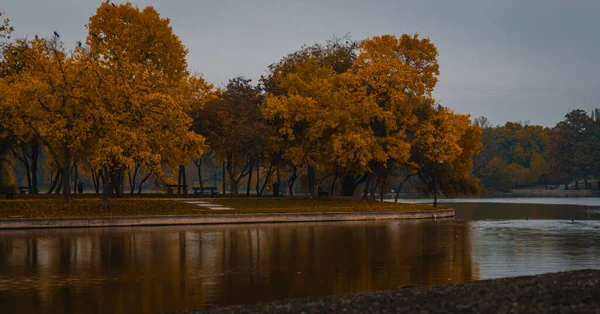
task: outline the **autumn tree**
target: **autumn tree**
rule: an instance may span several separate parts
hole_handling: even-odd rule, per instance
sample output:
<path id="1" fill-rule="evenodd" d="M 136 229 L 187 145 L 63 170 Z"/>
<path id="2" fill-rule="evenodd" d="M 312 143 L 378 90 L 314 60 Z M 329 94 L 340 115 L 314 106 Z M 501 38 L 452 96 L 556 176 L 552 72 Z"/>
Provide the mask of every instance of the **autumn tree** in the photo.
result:
<path id="1" fill-rule="evenodd" d="M 206 137 L 208 144 L 219 159 L 224 160 L 232 194 L 237 195 L 239 191 L 239 185 L 242 179 L 248 178 L 247 194 L 248 194 L 253 171 L 266 147 L 265 146 L 269 131 L 261 115 L 260 108 L 262 97 L 258 88 L 252 85 L 250 80 L 241 77 L 237 77 L 230 80 L 225 88 L 219 93 L 219 97 L 215 97 L 204 105 L 195 115 L 194 128 L 198 133 Z"/>
<path id="2" fill-rule="evenodd" d="M 423 125 L 417 115 L 418 111 L 423 109 L 430 110 L 435 102 L 432 95 L 439 73 L 437 58 L 438 53 L 436 48 L 428 38 L 421 38 L 417 35 L 410 36 L 405 34 L 398 38 L 390 35 L 378 36 L 362 41 L 359 46 L 360 52 L 353 68 L 357 78 L 363 85 L 367 86 L 368 95 L 372 97 L 382 112 L 382 118 L 374 119 L 370 125 L 385 156 L 384 162 L 374 161 L 372 168 L 378 164 L 388 170 L 383 172 L 383 178 L 388 177 L 388 171 L 393 167 L 399 167 L 407 169 L 414 168 L 414 164 L 409 162 L 414 135 Z M 355 178 L 344 176 L 344 195 L 351 195 L 359 182 Z M 384 182 L 379 182 L 380 187 L 385 186 Z M 410 175 L 415 173 L 410 171 L 404 171 Z"/>
<path id="3" fill-rule="evenodd" d="M 548 141 L 549 149 L 547 154 L 548 158 L 548 165 L 552 176 L 565 182 L 565 187 L 568 188 L 568 181 L 580 178 L 591 173 L 592 160 L 594 157 L 590 152 L 590 140 L 593 128 L 593 119 L 583 110 L 578 109 L 572 111 L 566 115 L 565 120 L 558 123 L 548 134 Z"/>
<path id="4" fill-rule="evenodd" d="M 99 139 L 90 162 L 97 168 L 104 169 L 105 185 L 105 194 L 123 184 L 126 170 L 133 169 L 134 177 L 138 166 L 156 176 L 160 176 L 164 167 L 174 168 L 187 162 L 189 156 L 201 156 L 204 149 L 204 138 L 191 131 L 190 106 L 201 91 L 195 89 L 194 81 L 189 79 L 185 57 L 187 50 L 172 30 L 169 19 L 162 18 L 154 8 L 146 7 L 141 10 L 130 3 L 115 5 L 102 3 L 90 19 L 86 42 L 89 47 L 89 59 L 91 71 L 88 100 L 99 106 L 101 112 L 93 119 Z"/>
<path id="5" fill-rule="evenodd" d="M 10 61 L 12 65 L 18 64 L 20 68 L 11 72 L 5 79 L 12 91 L 12 99 L 4 99 L 5 120 L 18 139 L 23 140 L 33 137 L 43 143 L 50 156 L 62 173 L 63 183 L 62 191 L 65 199 L 71 199 L 70 179 L 72 166 L 81 156 L 82 149 L 87 146 L 91 129 L 89 122 L 93 110 L 89 103 L 82 100 L 84 91 L 86 66 L 82 59 L 82 51 L 78 49 L 70 53 L 64 49 L 57 35 L 49 39 L 38 38 L 30 41 L 19 40 L 7 48 L 11 56 L 16 58 Z"/>
<path id="6" fill-rule="evenodd" d="M 421 117 L 418 130 L 414 134 L 414 138 L 411 153 L 410 162 L 416 173 L 424 184 L 423 191 L 434 194 L 434 206 L 437 206 L 437 197 L 438 193 L 453 197 L 462 194 L 478 194 L 478 180 L 471 175 L 472 157 L 479 151 L 481 130 L 477 125 L 471 123 L 469 115 L 456 114 L 451 110 L 438 104 L 432 110 L 426 110 L 430 113 L 425 117 Z"/>

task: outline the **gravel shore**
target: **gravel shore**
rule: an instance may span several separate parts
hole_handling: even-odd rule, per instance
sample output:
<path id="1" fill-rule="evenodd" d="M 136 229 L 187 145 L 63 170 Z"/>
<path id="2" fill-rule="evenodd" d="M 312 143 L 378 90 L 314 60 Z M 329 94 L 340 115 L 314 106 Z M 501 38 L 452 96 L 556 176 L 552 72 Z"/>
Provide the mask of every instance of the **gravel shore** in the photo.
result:
<path id="1" fill-rule="evenodd" d="M 600 270 L 582 270 L 530 276 L 478 281 L 447 285 L 403 288 L 394 290 L 352 294 L 348 295 L 276 301 L 264 303 L 187 311 L 178 313 L 600 313 Z"/>

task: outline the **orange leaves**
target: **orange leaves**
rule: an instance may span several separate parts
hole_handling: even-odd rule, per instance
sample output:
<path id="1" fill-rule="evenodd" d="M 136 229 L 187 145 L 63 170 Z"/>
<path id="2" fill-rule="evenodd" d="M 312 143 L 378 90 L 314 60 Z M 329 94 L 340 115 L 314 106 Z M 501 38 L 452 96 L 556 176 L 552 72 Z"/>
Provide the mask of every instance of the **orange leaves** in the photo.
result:
<path id="1" fill-rule="evenodd" d="M 271 74 L 266 85 L 277 95 L 266 95 L 262 111 L 266 118 L 277 121 L 280 134 L 287 139 L 287 155 L 294 155 L 293 160 L 302 160 L 301 164 L 315 162 L 350 173 L 362 173 L 368 169 L 371 162 L 385 164 L 391 160 L 406 164 L 410 156 L 411 140 L 408 136 L 426 124 L 417 125 L 418 119 L 415 114 L 415 107 L 434 104 L 430 94 L 437 81 L 438 70 L 436 47 L 427 39 L 405 35 L 399 38 L 389 35 L 363 40 L 358 46 L 333 42 L 325 46 L 315 45 L 290 55 L 271 67 Z M 427 143 L 432 141 L 424 138 L 422 142 Z M 419 134 L 425 134 L 428 130 L 422 130 Z"/>

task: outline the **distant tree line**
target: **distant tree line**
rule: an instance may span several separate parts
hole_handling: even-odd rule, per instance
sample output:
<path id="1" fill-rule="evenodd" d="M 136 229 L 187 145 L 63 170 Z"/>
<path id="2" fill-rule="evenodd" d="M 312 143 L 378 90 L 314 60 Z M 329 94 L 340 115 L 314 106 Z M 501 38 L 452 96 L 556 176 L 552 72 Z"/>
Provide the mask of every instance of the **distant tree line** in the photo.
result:
<path id="1" fill-rule="evenodd" d="M 480 179 L 480 184 L 484 189 L 492 191 L 506 191 L 513 189 L 542 185 L 546 188 L 550 186 L 559 187 L 565 189 L 583 189 L 600 188 L 597 181 L 600 176 L 600 163 L 597 157 L 600 153 L 600 112 L 597 108 L 589 114 L 585 111 L 580 109 L 569 112 L 564 119 L 553 127 L 544 127 L 537 125 L 531 125 L 527 122 L 508 122 L 504 125 L 493 127 L 485 117 L 480 117 L 474 120 L 484 130 L 481 138 L 482 146 L 479 155 L 474 156 L 473 175 Z"/>

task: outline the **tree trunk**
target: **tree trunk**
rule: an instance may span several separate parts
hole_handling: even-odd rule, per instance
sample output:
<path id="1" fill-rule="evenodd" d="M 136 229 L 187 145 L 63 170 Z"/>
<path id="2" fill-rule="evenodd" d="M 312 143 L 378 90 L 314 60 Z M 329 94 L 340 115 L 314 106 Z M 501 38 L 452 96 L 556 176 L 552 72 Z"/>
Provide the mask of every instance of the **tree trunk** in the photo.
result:
<path id="1" fill-rule="evenodd" d="M 59 169 L 60 175 L 59 180 L 55 190 L 55 194 L 59 195 L 60 194 L 61 194 L 64 179 L 63 176 L 64 173 L 63 172 L 61 168 L 60 171 Z"/>
<path id="2" fill-rule="evenodd" d="M 256 191 L 257 195 L 261 195 L 260 192 L 260 166 L 258 161 L 257 160 L 256 167 L 256 177 L 257 175 L 256 184 Z"/>
<path id="3" fill-rule="evenodd" d="M 143 179 L 139 184 L 138 189 L 138 194 L 141 194 L 142 188 L 144 184 L 148 179 L 150 176 L 151 175 L 146 175 Z"/>
<path id="4" fill-rule="evenodd" d="M 376 199 L 375 198 L 376 192 L 377 191 L 380 184 L 381 177 L 377 176 L 377 180 L 376 180 L 374 185 L 372 185 L 369 198 L 372 200 Z"/>
<path id="5" fill-rule="evenodd" d="M 59 170 L 54 176 L 54 178 L 51 184 L 51 186 L 48 192 L 46 193 L 51 194 L 57 186 L 58 182 L 59 182 L 59 178 L 61 174 L 61 173 Z"/>
<path id="6" fill-rule="evenodd" d="M 364 174 L 358 177 L 357 177 L 350 175 L 346 175 L 342 176 L 342 196 L 353 196 L 356 189 L 359 185 L 366 181 L 368 176 L 367 174 Z"/>
<path id="7" fill-rule="evenodd" d="M 22 164 L 25 169 L 27 182 L 27 186 L 30 192 L 31 190 L 32 192 L 32 183 L 31 170 L 27 152 L 28 151 L 27 147 L 28 143 L 22 143 L 21 142 L 20 147 L 21 154 L 19 154 L 17 150 L 12 150 L 13 156 Z M 20 186 L 20 181 L 19 184 Z"/>
<path id="8" fill-rule="evenodd" d="M 388 176 L 389 171 L 386 171 L 386 172 L 382 180 L 382 182 L 380 188 L 380 201 L 383 201 L 384 199 L 384 190 L 386 185 L 386 181 Z"/>
<path id="9" fill-rule="evenodd" d="M 35 194 L 39 194 L 39 188 L 37 172 L 38 167 L 39 155 L 41 147 L 39 146 L 42 146 L 36 143 L 35 143 L 32 145 L 31 166 L 31 170 L 32 184 L 31 188 L 30 193 Z"/>
<path id="10" fill-rule="evenodd" d="M 187 184 L 187 176 L 185 166 L 181 165 L 182 179 L 183 191 L 183 195 L 187 195 L 187 189 L 188 185 Z"/>
<path id="11" fill-rule="evenodd" d="M 139 162 L 135 162 L 133 176 L 130 171 L 128 171 L 130 190 L 130 196 L 133 196 L 134 194 L 135 189 L 136 185 L 137 175 L 141 165 L 140 164 Z"/>
<path id="12" fill-rule="evenodd" d="M 250 166 L 249 176 L 248 178 L 246 192 L 246 197 L 249 197 L 251 188 L 251 183 L 253 175 L 253 163 L 251 163 Z"/>
<path id="13" fill-rule="evenodd" d="M 77 188 L 78 184 L 78 170 L 77 163 L 74 163 L 73 169 L 74 167 L 74 174 L 73 172 L 74 177 L 73 188 L 73 194 L 77 194 L 78 190 Z"/>
<path id="14" fill-rule="evenodd" d="M 411 174 L 407 176 L 399 183 L 395 196 L 395 203 L 399 202 L 398 201 L 399 195 L 402 187 L 410 178 L 411 177 L 416 174 Z"/>
<path id="15" fill-rule="evenodd" d="M 293 187 L 295 182 L 297 178 L 297 168 L 296 166 L 292 166 L 292 175 L 288 181 L 289 190 L 290 196 L 293 196 Z"/>
<path id="16" fill-rule="evenodd" d="M 107 167 L 104 167 L 103 174 L 104 178 L 103 181 L 103 185 L 102 204 L 105 206 L 109 205 L 108 204 L 108 200 L 111 195 L 111 185 L 110 183 L 112 176 L 110 175 Z"/>
<path id="17" fill-rule="evenodd" d="M 280 190 L 279 192 L 281 176 L 280 175 L 280 168 L 278 164 L 276 171 L 276 178 L 277 178 L 276 182 L 273 183 L 273 196 L 277 197 L 280 196 Z"/>
<path id="18" fill-rule="evenodd" d="M 262 184 L 262 188 L 260 190 L 259 195 L 262 195 L 270 179 L 270 177 L 272 173 L 272 169 L 274 168 L 274 164 L 271 162 L 269 169 L 267 172 L 267 174 L 263 186 Z"/>
<path id="19" fill-rule="evenodd" d="M 65 144 L 64 147 L 64 159 L 65 157 L 63 168 L 62 170 L 63 172 L 62 178 L 63 182 L 63 196 L 65 200 L 71 200 L 72 196 L 71 197 L 70 182 L 70 168 L 71 162 L 70 149 L 69 149 L 67 144 Z"/>
<path id="20" fill-rule="evenodd" d="M 181 194 L 182 176 L 182 165 L 180 165 L 178 166 L 178 170 L 177 193 L 178 198 Z"/>
<path id="21" fill-rule="evenodd" d="M 336 183 L 339 176 L 339 172 L 336 171 L 335 175 L 332 181 L 332 183 L 330 189 L 330 196 L 334 196 L 334 192 Z"/>
<path id="22" fill-rule="evenodd" d="M 315 182 L 315 169 L 310 165 L 308 165 L 308 184 L 309 194 L 311 198 L 314 198 Z"/>
<path id="23" fill-rule="evenodd" d="M 223 194 L 225 194 L 226 188 L 226 167 L 225 160 L 223 160 L 222 167 L 222 181 L 223 179 L 222 186 Z"/>
<path id="24" fill-rule="evenodd" d="M 369 174 L 366 180 L 365 187 L 364 187 L 362 199 L 366 199 L 368 198 L 369 188 L 370 190 L 370 185 L 372 180 L 372 176 Z"/>

